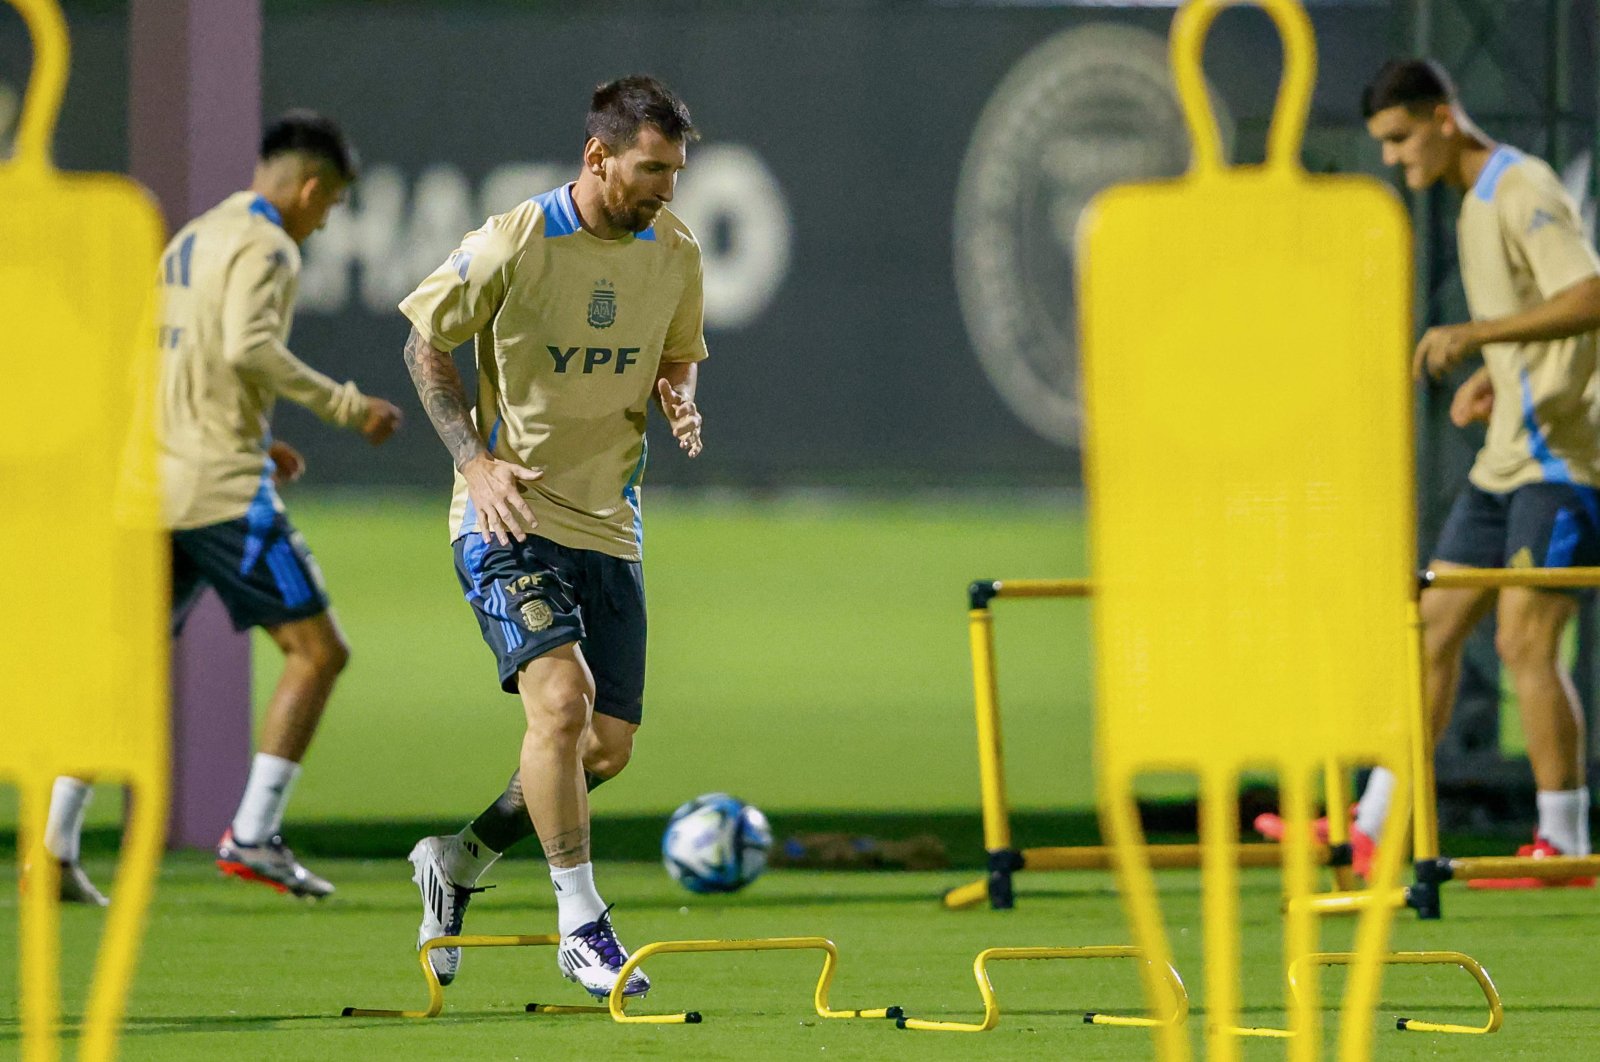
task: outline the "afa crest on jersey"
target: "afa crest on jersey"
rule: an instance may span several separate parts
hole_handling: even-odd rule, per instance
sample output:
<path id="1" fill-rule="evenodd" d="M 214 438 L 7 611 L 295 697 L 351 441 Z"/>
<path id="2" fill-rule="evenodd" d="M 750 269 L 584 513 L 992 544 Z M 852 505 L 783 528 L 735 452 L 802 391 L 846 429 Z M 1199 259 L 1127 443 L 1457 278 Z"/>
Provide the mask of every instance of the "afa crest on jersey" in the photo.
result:
<path id="1" fill-rule="evenodd" d="M 613 324 L 616 318 L 616 297 L 614 287 L 609 281 L 599 280 L 592 294 L 588 310 L 588 323 L 593 327 L 599 329 L 607 328 Z"/>

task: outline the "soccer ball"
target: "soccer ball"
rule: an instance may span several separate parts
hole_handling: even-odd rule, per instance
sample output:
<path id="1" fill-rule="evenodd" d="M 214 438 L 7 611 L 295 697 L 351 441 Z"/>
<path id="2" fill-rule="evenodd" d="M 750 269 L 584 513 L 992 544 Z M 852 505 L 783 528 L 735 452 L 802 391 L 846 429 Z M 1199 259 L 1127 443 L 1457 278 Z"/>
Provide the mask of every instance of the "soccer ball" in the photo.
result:
<path id="1" fill-rule="evenodd" d="M 772 841 L 771 829 L 764 814 L 759 809 L 725 793 L 708 793 L 682 805 L 671 814 L 662 842 L 663 863 L 672 878 L 694 893 L 728 893 L 744 888 L 764 871 Z"/>

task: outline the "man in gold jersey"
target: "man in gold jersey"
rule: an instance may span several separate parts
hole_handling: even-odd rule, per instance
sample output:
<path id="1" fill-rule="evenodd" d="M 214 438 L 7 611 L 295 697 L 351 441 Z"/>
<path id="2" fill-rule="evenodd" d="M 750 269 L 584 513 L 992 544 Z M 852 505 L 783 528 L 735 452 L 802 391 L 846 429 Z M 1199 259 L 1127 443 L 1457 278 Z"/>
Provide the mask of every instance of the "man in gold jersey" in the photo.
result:
<path id="1" fill-rule="evenodd" d="M 513 843 L 536 832 L 543 846 L 558 904 L 560 971 L 597 998 L 609 994 L 626 957 L 592 878 L 587 791 L 625 767 L 642 714 L 646 636 L 639 487 L 645 464 L 647 407 L 657 403 L 688 456 L 699 454 L 701 418 L 695 403 L 699 362 L 705 358 L 700 249 L 689 229 L 667 209 L 694 130 L 687 107 L 658 80 L 636 75 L 600 86 L 593 94 L 578 179 L 486 221 L 400 305 L 413 327 L 404 356 L 420 396 L 457 469 L 449 527 L 459 582 L 497 663 L 497 684 L 520 697 L 526 725 L 517 769 L 503 794 L 458 835 L 421 839 L 410 855 L 424 906 L 418 942 L 458 932 L 479 876 Z M 470 410 L 450 352 L 470 338 L 476 342 L 477 406 Z M 454 980 L 460 949 L 434 949 L 429 955 L 442 983 Z M 623 991 L 641 995 L 650 981 L 636 970 Z"/>
<path id="2" fill-rule="evenodd" d="M 1449 415 L 1458 427 L 1487 420 L 1487 439 L 1443 528 L 1430 567 L 1568 567 L 1600 564 L 1600 428 L 1596 409 L 1597 330 L 1600 326 L 1600 259 L 1584 234 L 1576 207 L 1546 163 L 1487 137 L 1465 114 L 1446 71 L 1429 60 L 1389 62 L 1366 89 L 1362 109 L 1369 133 L 1381 145 L 1384 164 L 1401 167 L 1407 187 L 1420 191 L 1442 181 L 1463 195 L 1457 230 L 1460 267 L 1473 321 L 1427 329 L 1415 350 L 1414 372 L 1439 377 L 1475 356 L 1484 362 L 1456 391 Z M 1576 593 L 1512 586 L 1500 591 L 1435 587 L 1421 593 L 1426 693 L 1436 741 L 1443 733 L 1452 711 L 1464 642 L 1479 620 L 1495 609 L 1498 653 L 1513 681 L 1537 787 L 1538 824 L 1533 841 L 1518 850 L 1523 857 L 1590 854 L 1583 717 L 1575 687 L 1559 663 L 1560 640 L 1579 603 Z M 1358 867 L 1367 862 L 1387 811 L 1394 776 L 1375 769 L 1357 807 L 1353 835 Z M 1586 877 L 1550 882 L 1532 878 L 1482 879 L 1469 883 L 1482 889 L 1593 885 Z"/>
<path id="3" fill-rule="evenodd" d="M 374 446 L 386 440 L 401 422 L 398 407 L 331 379 L 302 362 L 287 347 L 300 263 L 299 246 L 322 225 L 355 176 L 354 153 L 334 122 L 310 111 L 289 112 L 265 131 L 252 185 L 189 223 L 173 237 L 159 265 L 164 307 L 159 339 L 163 347 L 161 461 L 166 520 L 172 531 L 172 623 L 176 634 L 205 586 L 216 590 L 237 630 L 262 626 L 285 655 L 284 669 L 268 706 L 243 798 L 216 852 L 221 872 L 306 898 L 326 896 L 334 887 L 302 866 L 278 836 L 288 795 L 348 650 L 331 610 L 316 563 L 284 512 L 275 486 L 299 478 L 306 464 L 293 448 L 270 437 L 270 418 L 277 397 L 287 397 L 338 427 L 356 430 Z M 63 864 L 63 900 L 105 904 L 78 865 L 79 834 L 90 789 L 85 779 L 61 778 L 55 783 L 45 845 Z"/>

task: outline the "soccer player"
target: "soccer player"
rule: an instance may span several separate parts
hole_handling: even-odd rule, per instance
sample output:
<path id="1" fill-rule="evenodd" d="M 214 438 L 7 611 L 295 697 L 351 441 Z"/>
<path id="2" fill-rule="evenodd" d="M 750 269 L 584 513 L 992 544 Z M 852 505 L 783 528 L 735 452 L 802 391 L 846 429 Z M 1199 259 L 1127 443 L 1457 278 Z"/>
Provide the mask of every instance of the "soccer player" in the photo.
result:
<path id="1" fill-rule="evenodd" d="M 397 406 L 329 378 L 300 361 L 287 347 L 300 264 L 299 245 L 321 227 L 356 175 L 354 152 L 335 122 L 311 112 L 293 110 L 266 130 L 250 190 L 234 194 L 177 232 L 159 265 L 165 314 L 158 338 L 163 345 L 161 471 L 172 552 L 172 625 L 176 634 L 205 586 L 216 590 L 237 630 L 262 626 L 285 655 L 284 669 L 268 707 L 243 798 L 216 851 L 221 872 L 299 896 L 321 898 L 334 886 L 302 866 L 279 836 L 285 805 L 336 678 L 350 654 L 333 614 L 316 563 L 284 511 L 275 486 L 299 478 L 306 462 L 290 445 L 271 438 L 269 423 L 278 396 L 294 401 L 336 426 L 356 430 L 375 446 L 388 439 L 402 420 Z M 63 863 L 62 900 L 105 904 L 77 863 L 79 830 L 90 789 L 85 779 L 61 778 L 54 789 L 46 836 L 46 849 Z"/>
<path id="2" fill-rule="evenodd" d="M 1463 194 L 1457 230 L 1460 267 L 1473 321 L 1429 328 L 1415 349 L 1414 373 L 1438 378 L 1475 356 L 1484 362 L 1454 394 L 1449 416 L 1458 427 L 1486 420 L 1487 438 L 1442 530 L 1430 568 L 1560 567 L 1600 565 L 1600 430 L 1595 413 L 1597 334 L 1600 323 L 1600 260 L 1583 232 L 1575 205 L 1547 163 L 1487 137 L 1466 115 L 1446 71 L 1429 60 L 1385 64 L 1363 93 L 1363 117 L 1387 165 L 1401 167 L 1407 187 L 1420 192 L 1441 181 Z M 1452 710 L 1464 642 L 1481 618 L 1496 610 L 1498 654 L 1512 677 L 1538 791 L 1535 839 L 1517 851 L 1522 857 L 1590 854 L 1583 717 L 1576 690 L 1558 660 L 1561 637 L 1578 604 L 1576 593 L 1511 586 L 1502 590 L 1428 589 L 1421 595 L 1426 693 L 1435 740 L 1443 734 Z M 1361 872 L 1386 815 L 1395 778 L 1381 767 L 1373 772 L 1357 806 L 1352 840 Z M 1533 888 L 1551 885 L 1593 885 L 1593 877 L 1554 881 L 1531 878 L 1483 879 L 1470 883 L 1482 888 Z"/>
<path id="3" fill-rule="evenodd" d="M 457 470 L 449 525 L 458 579 L 496 661 L 499 688 L 520 697 L 526 724 L 518 767 L 504 793 L 458 835 L 421 839 L 410 855 L 424 907 L 418 942 L 460 932 L 464 910 L 481 874 L 513 843 L 536 832 L 543 846 L 558 904 L 560 971 L 596 997 L 608 994 L 626 957 L 593 879 L 587 791 L 627 765 L 642 712 L 646 633 L 639 485 L 646 461 L 645 422 L 652 399 L 666 416 L 679 446 L 692 458 L 701 451 L 701 418 L 695 402 L 699 362 L 704 359 L 701 252 L 690 230 L 666 208 L 696 132 L 685 104 L 656 79 L 635 75 L 602 85 L 593 93 L 578 177 L 484 223 L 400 305 L 412 325 L 404 360 Z M 474 338 L 478 377 L 476 410 L 470 409 L 450 351 Z M 442 983 L 456 977 L 460 949 L 436 949 L 429 954 Z M 635 971 L 624 988 L 629 996 L 647 991 L 649 979 Z"/>

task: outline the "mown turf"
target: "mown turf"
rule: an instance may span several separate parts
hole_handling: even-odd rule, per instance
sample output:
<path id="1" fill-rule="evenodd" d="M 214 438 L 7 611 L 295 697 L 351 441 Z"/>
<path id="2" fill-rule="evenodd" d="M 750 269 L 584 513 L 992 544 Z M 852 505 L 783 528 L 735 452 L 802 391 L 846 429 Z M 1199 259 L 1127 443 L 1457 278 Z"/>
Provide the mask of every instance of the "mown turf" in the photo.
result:
<path id="1" fill-rule="evenodd" d="M 174 857 L 167 862 L 131 1006 L 124 1056 L 131 1059 L 449 1060 L 617 1057 L 679 1059 L 1123 1059 L 1153 1056 L 1146 1033 L 1084 1026 L 1084 1009 L 1135 1010 L 1140 1004 L 1132 963 L 1012 963 L 994 969 L 1004 1014 L 999 1029 L 982 1036 L 901 1032 L 888 1023 L 819 1021 L 808 1004 L 820 957 L 794 954 L 661 957 L 648 968 L 658 986 L 640 1010 L 698 1009 L 707 1017 L 700 1027 L 615 1027 L 604 1016 L 540 1017 L 520 1013 L 526 1001 L 582 1003 L 582 994 L 557 976 L 548 949 L 468 953 L 443 1017 L 429 1023 L 339 1018 L 342 1006 L 415 1007 L 425 998 L 411 949 L 418 904 L 404 861 L 323 863 L 341 891 L 320 908 L 289 901 L 259 887 L 218 880 L 202 858 Z M 627 940 L 819 934 L 835 939 L 843 956 L 832 999 L 837 1006 L 903 1005 L 915 1015 L 972 1020 L 980 1013 L 969 965 L 978 949 L 995 945 L 1124 943 L 1129 935 L 1106 874 L 1041 874 L 1026 878 L 1020 907 L 1012 912 L 943 912 L 932 899 L 960 875 L 773 872 L 741 896 L 701 899 L 682 891 L 652 864 L 606 864 L 598 873 Z M 1506 998 L 1506 1028 L 1491 1038 L 1395 1032 L 1396 1015 L 1472 1023 L 1480 1005 L 1466 976 L 1457 970 L 1403 969 L 1390 973 L 1375 1024 L 1379 1059 L 1590 1059 L 1600 1030 L 1600 964 L 1592 948 L 1595 895 L 1585 890 L 1496 897 L 1456 889 L 1441 923 L 1397 919 L 1396 947 L 1463 949 L 1485 962 Z M 1245 1021 L 1265 1025 L 1283 1021 L 1276 978 L 1279 949 L 1276 879 L 1271 872 L 1248 872 L 1244 892 Z M 554 919 L 543 867 L 518 859 L 493 874 L 498 888 L 476 899 L 467 927 L 474 932 L 546 932 Z M 1196 1036 L 1204 1020 L 1195 874 L 1163 874 L 1177 962 L 1194 996 Z M 101 913 L 76 909 L 65 911 L 68 1011 L 79 1013 Z M 15 969 L 0 966 L 0 1057 L 16 1054 Z M 15 897 L 0 899 L 0 951 L 15 950 Z M 1245 1058 L 1281 1058 L 1281 1043 L 1252 1043 Z M 1344 943 L 1350 923 L 1334 922 L 1324 937 L 1330 947 Z"/>

